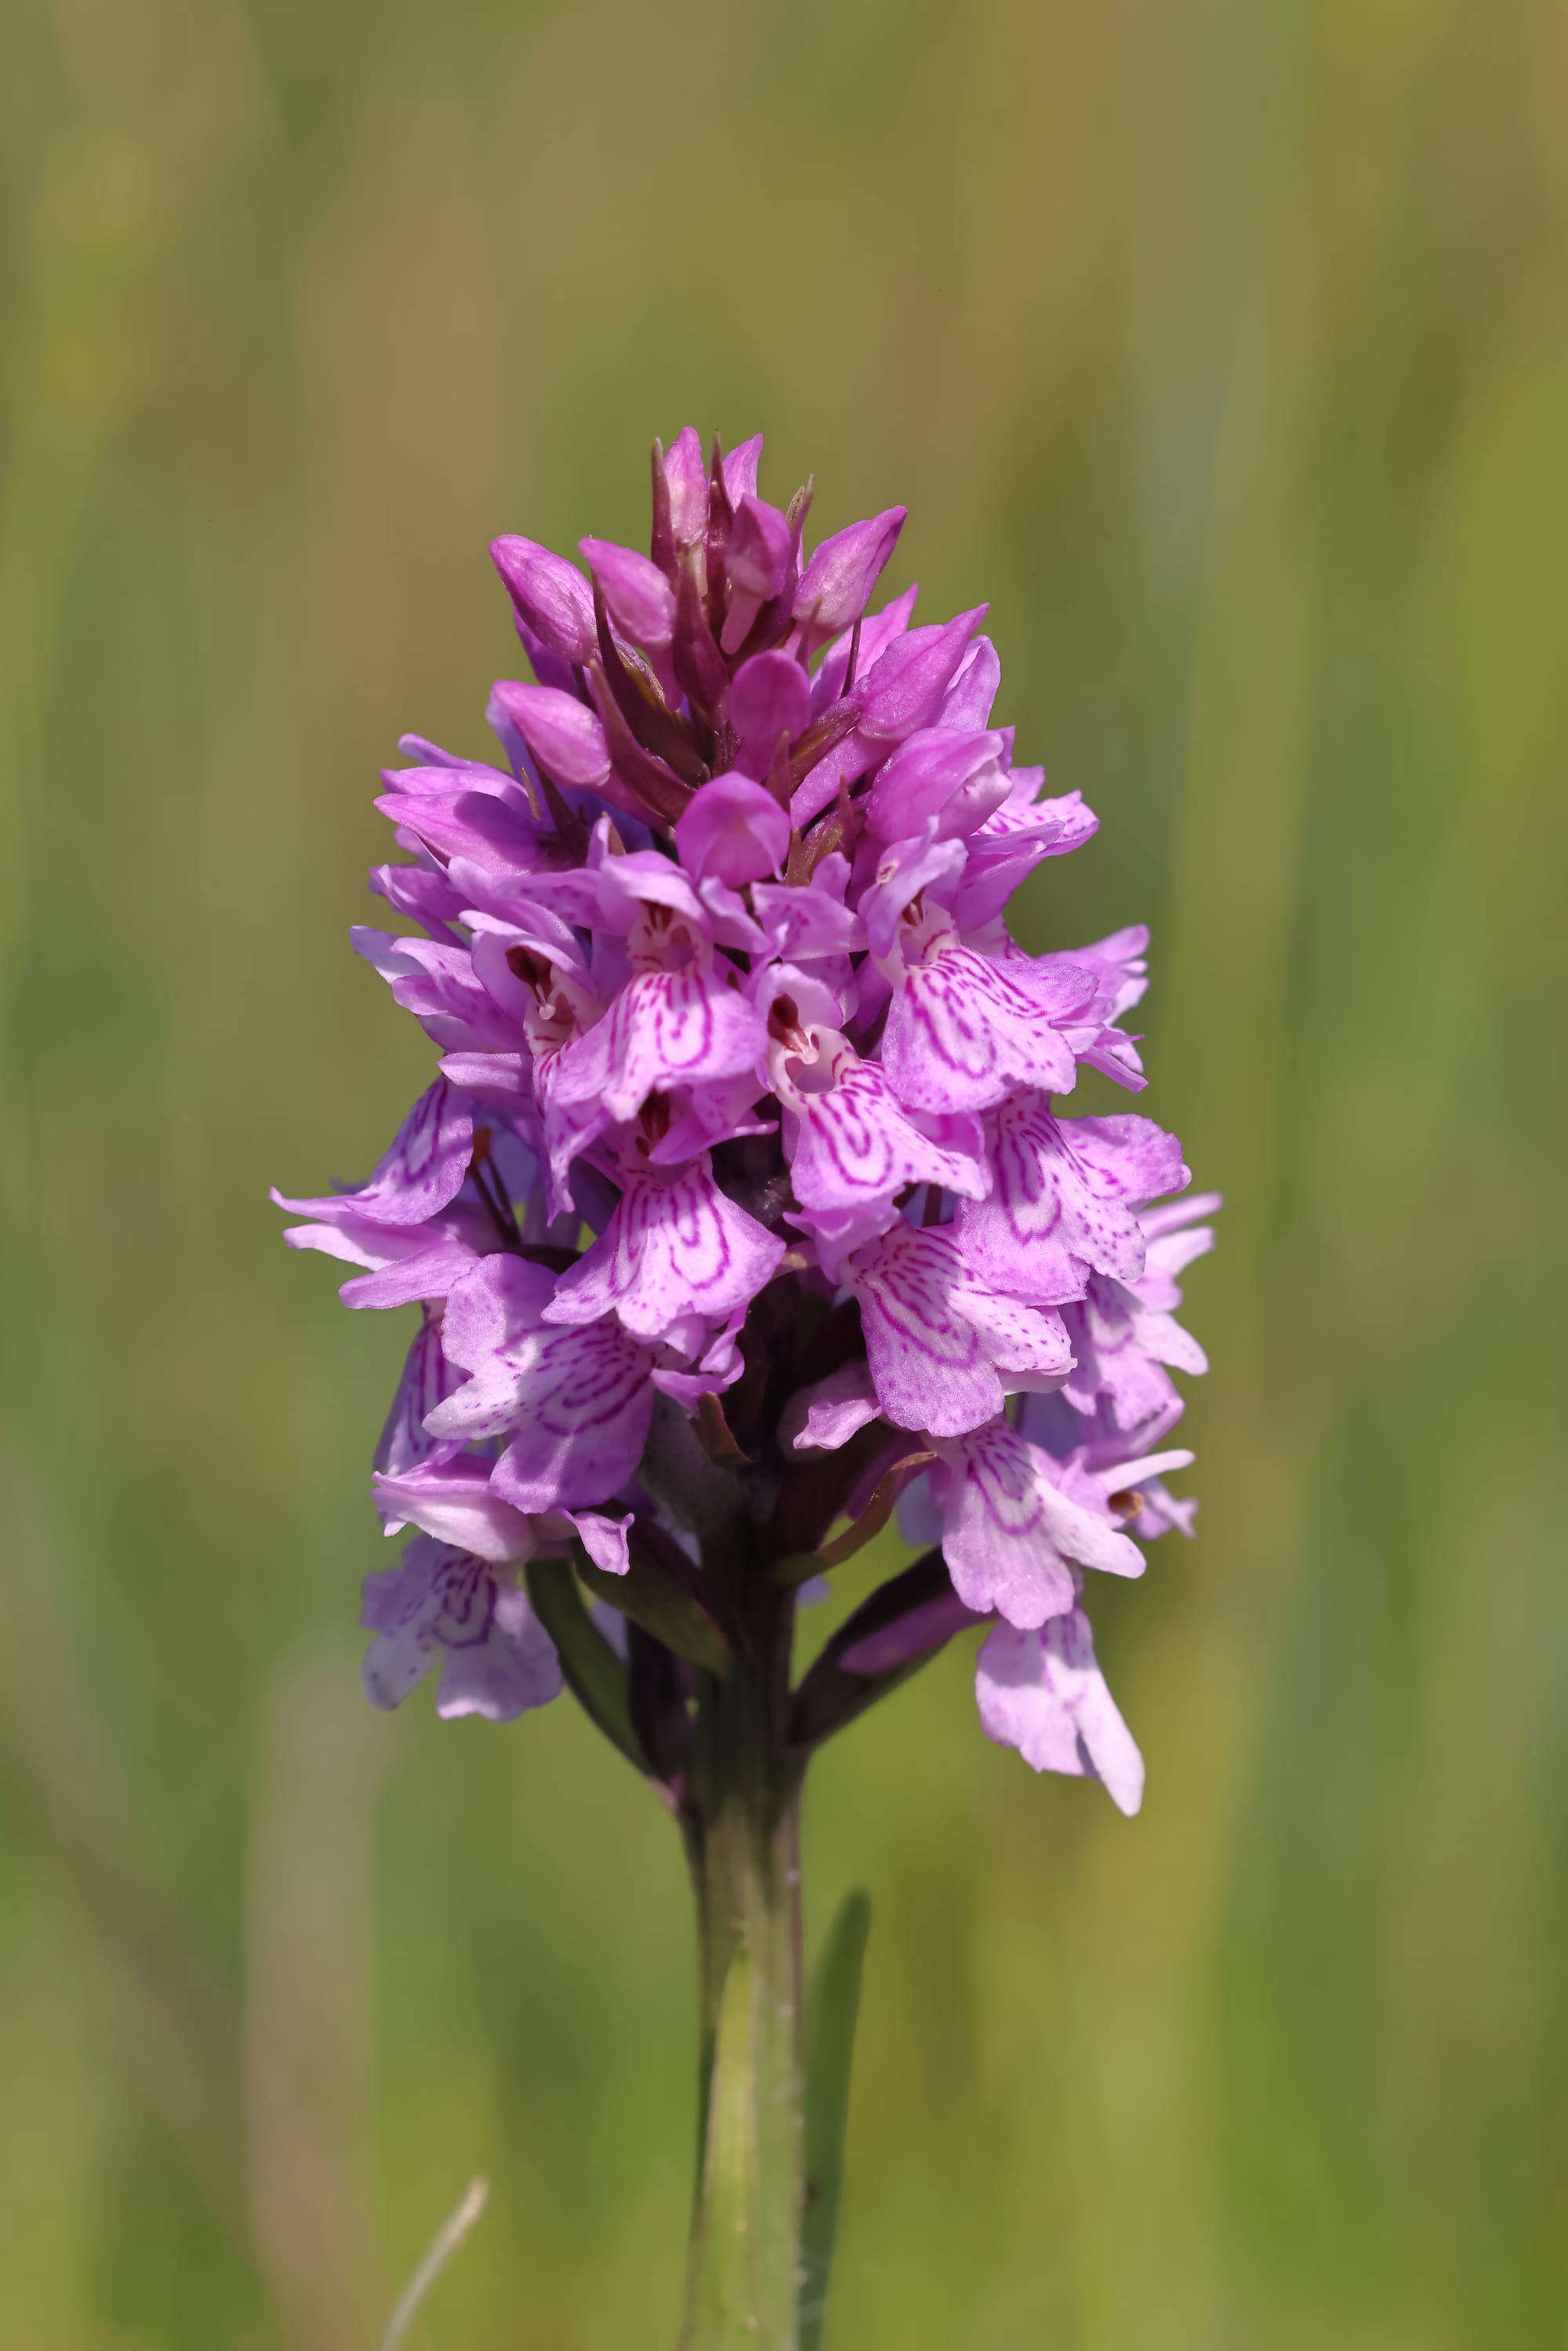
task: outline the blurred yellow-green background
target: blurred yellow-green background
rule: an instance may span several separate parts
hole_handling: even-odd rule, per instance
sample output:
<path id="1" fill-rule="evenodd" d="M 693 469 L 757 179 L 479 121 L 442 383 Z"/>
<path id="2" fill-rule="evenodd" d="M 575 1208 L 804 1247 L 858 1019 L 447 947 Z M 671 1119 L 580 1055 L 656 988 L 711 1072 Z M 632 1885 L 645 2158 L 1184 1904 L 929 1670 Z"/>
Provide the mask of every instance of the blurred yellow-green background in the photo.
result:
<path id="1" fill-rule="evenodd" d="M 487 537 L 639 536 L 652 434 L 766 431 L 773 496 L 815 468 L 820 528 L 906 499 L 901 566 L 936 616 L 989 595 L 1021 750 L 1101 810 L 1102 836 L 1032 898 L 1026 935 L 1062 946 L 1145 916 L 1155 929 L 1149 1108 L 1231 1203 L 1188 1305 L 1216 1367 L 1193 1404 L 1200 1538 L 1159 1546 L 1145 1585 L 1099 1594 L 1103 1655 L 1151 1767 L 1142 1819 L 986 1745 L 956 1654 L 828 1752 L 807 1816 L 814 1927 L 859 1876 L 876 1902 L 837 2287 L 838 2351 L 1537 2351 L 1563 2327 L 1568 2168 L 1561 1198 L 1568 610 L 1568 14 L 1546 0 L 812 0 L 635 7 L 627 0 L 10 0 L 0 81 L 3 369 L 4 1577 L 0 1662 L 0 2335 L 9 2351 L 358 2351 L 470 2173 L 492 2178 L 491 2212 L 423 2312 L 415 2341 L 464 2351 L 656 2351 L 673 2336 L 693 2124 L 686 1898 L 669 1824 L 565 1704 L 510 1730 L 370 1713 L 357 1693 L 357 1580 L 382 1557 L 363 1489 L 402 1321 L 344 1315 L 329 1267 L 285 1256 L 264 1191 L 362 1176 L 429 1069 L 429 1049 L 344 942 L 385 837 L 369 797 L 404 728 L 483 756 L 486 689 L 517 661 Z"/>

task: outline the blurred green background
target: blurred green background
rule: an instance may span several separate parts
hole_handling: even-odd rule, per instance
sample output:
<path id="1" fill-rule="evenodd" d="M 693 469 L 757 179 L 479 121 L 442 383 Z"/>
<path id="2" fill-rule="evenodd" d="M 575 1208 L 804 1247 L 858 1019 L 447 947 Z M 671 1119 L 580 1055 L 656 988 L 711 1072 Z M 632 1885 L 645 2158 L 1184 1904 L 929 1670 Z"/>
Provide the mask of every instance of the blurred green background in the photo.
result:
<path id="1" fill-rule="evenodd" d="M 417 2341 L 463 2351 L 658 2351 L 674 2335 L 692 2129 L 692 1983 L 684 1883 L 667 1822 L 565 1705 L 510 1730 L 372 1715 L 357 1694 L 356 1583 L 380 1555 L 363 1485 L 404 1319 L 345 1316 L 329 1267 L 285 1257 L 264 1191 L 362 1176 L 429 1069 L 429 1050 L 343 940 L 386 836 L 369 798 L 405 727 L 482 756 L 485 691 L 517 660 L 486 537 L 640 536 L 651 434 L 765 429 L 773 496 L 815 468 L 821 529 L 902 498 L 928 618 L 989 595 L 1021 750 L 1101 810 L 1102 836 L 1034 897 L 1030 936 L 1064 946 L 1145 915 L 1155 928 L 1149 1108 L 1231 1202 L 1188 1309 L 1216 1367 L 1193 1399 L 1200 1539 L 1159 1546 L 1144 1586 L 1096 1593 L 1103 1656 L 1151 1767 L 1141 1820 L 986 1745 L 956 1654 L 827 1753 L 807 1816 L 814 1928 L 858 1876 L 876 1901 L 838 2281 L 838 2351 L 1525 2351 L 1559 2338 L 1568 2285 L 1563 1510 L 1560 1475 L 1563 892 L 1568 643 L 1568 15 L 1552 0 L 839 0 L 640 8 L 621 0 L 10 0 L 0 81 L 5 493 L 0 557 L 4 751 L 5 1610 L 0 1676 L 0 2339 L 24 2351 L 371 2351 L 396 2283 L 474 2170 L 494 2180 L 491 2211 L 424 2313 Z"/>

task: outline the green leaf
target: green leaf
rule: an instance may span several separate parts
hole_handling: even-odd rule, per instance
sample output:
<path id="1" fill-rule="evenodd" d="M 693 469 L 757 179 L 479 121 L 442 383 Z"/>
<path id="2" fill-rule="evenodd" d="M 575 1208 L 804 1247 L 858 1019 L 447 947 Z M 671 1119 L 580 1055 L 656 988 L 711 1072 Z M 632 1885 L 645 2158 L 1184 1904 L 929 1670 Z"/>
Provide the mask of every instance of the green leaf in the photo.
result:
<path id="1" fill-rule="evenodd" d="M 556 1646 L 566 1682 L 595 1724 L 640 1771 L 648 1772 L 649 1766 L 632 1726 L 628 1704 L 626 1669 L 591 1617 L 569 1563 L 558 1558 L 528 1562 L 524 1573 L 531 1604 Z"/>
<path id="2" fill-rule="evenodd" d="M 846 1896 L 832 1925 L 816 1970 L 810 1995 L 806 2109 L 807 2189 L 801 2242 L 801 2279 L 799 2307 L 800 2351 L 818 2351 L 823 2325 L 841 2185 L 852 2057 L 871 1909 L 867 1893 L 856 1888 Z"/>
<path id="3" fill-rule="evenodd" d="M 677 1655 L 721 1677 L 727 1676 L 733 1659 L 729 1643 L 714 1620 L 693 1594 L 681 1589 L 653 1565 L 633 1554 L 625 1574 L 612 1574 L 595 1568 L 578 1548 L 578 1575 L 584 1588 L 643 1627 Z"/>

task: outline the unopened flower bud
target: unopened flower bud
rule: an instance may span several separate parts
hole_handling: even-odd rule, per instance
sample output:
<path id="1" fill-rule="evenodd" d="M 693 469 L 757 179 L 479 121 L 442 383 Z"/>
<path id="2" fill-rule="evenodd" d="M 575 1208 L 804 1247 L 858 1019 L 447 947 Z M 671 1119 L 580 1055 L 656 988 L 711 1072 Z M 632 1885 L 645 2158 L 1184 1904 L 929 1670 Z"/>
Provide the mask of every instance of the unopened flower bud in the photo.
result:
<path id="1" fill-rule="evenodd" d="M 573 696 L 557 689 L 498 680 L 493 691 L 496 704 L 555 782 L 573 788 L 598 789 L 609 776 L 611 762 L 603 728 L 594 713 Z"/>
<path id="2" fill-rule="evenodd" d="M 570 664 L 580 664 L 589 659 L 597 644 L 591 593 L 580 573 L 569 561 L 526 538 L 508 534 L 491 542 L 490 554 L 520 617 L 547 648 Z"/>
<path id="3" fill-rule="evenodd" d="M 624 636 L 639 646 L 656 652 L 668 646 L 673 637 L 676 610 L 674 591 L 656 563 L 636 551 L 600 538 L 587 538 L 579 544 L 601 590 L 611 619 Z"/>
<path id="4" fill-rule="evenodd" d="M 898 743 L 930 722 L 959 665 L 971 635 L 988 609 L 984 604 L 959 615 L 947 623 L 911 630 L 892 645 L 856 689 L 862 704 L 860 733 L 874 742 Z"/>
<path id="5" fill-rule="evenodd" d="M 863 613 L 870 596 L 896 543 L 907 510 L 896 506 L 871 518 L 850 526 L 822 541 L 810 559 L 794 600 L 793 617 L 810 645 L 818 644 L 841 632 Z"/>
<path id="6" fill-rule="evenodd" d="M 721 469 L 726 493 L 732 507 L 737 507 L 743 496 L 756 494 L 759 457 L 764 444 L 762 434 L 757 434 L 722 458 Z"/>
<path id="7" fill-rule="evenodd" d="M 796 659 L 779 650 L 754 656 L 737 671 L 730 688 L 730 716 L 741 741 L 737 762 L 748 774 L 767 775 L 781 736 L 793 739 L 808 726 L 810 717 L 810 681 Z"/>
<path id="8" fill-rule="evenodd" d="M 699 546 L 706 535 L 708 515 L 708 486 L 700 437 L 693 427 L 685 427 L 664 459 L 664 471 L 669 492 L 671 525 L 676 549 Z"/>
<path id="9" fill-rule="evenodd" d="M 783 590 L 788 575 L 791 549 L 790 531 L 785 517 L 778 509 L 748 495 L 737 507 L 730 535 L 727 559 L 732 597 L 720 640 L 724 653 L 732 653 L 741 649 L 761 608 Z"/>
<path id="10" fill-rule="evenodd" d="M 778 872 L 788 852 L 790 830 L 788 816 L 764 785 L 732 771 L 714 778 L 695 793 L 674 826 L 674 838 L 683 866 L 696 880 L 715 878 L 735 888 Z"/>

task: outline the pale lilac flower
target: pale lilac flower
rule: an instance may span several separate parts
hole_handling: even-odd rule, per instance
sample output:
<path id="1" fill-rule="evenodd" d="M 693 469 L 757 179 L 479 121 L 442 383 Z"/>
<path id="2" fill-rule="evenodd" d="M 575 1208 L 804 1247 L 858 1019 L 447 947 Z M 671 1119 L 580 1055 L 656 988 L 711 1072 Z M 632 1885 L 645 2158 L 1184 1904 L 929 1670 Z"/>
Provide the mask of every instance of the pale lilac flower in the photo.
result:
<path id="1" fill-rule="evenodd" d="M 1019 1092 L 989 1114 L 987 1141 L 993 1180 L 988 1195 L 961 1207 L 956 1224 L 967 1262 L 982 1276 L 1012 1283 L 1029 1296 L 1057 1303 L 1083 1297 L 1090 1270 L 1135 1283 L 1145 1271 L 1145 1236 L 1136 1207 L 1186 1186 L 1189 1179 L 1177 1142 L 1145 1119 L 1134 1117 L 1060 1119 L 1045 1095 Z"/>
<path id="2" fill-rule="evenodd" d="M 433 1435 L 468 1441 L 507 1437 L 490 1480 L 496 1492 L 525 1514 L 597 1503 L 611 1498 L 637 1468 L 648 1427 L 653 1354 L 611 1316 L 582 1328 L 549 1327 L 542 1318 L 554 1295 L 554 1280 L 545 1269 L 510 1254 L 488 1258 L 458 1283 L 446 1302 L 442 1342 L 449 1360 L 470 1376 L 426 1418 Z"/>
<path id="3" fill-rule="evenodd" d="M 935 1446 L 939 1468 L 933 1479 L 934 1496 L 943 1519 L 943 1549 L 958 1594 L 973 1610 L 998 1613 L 1014 1625 L 1030 1630 L 1072 1606 L 1075 1595 L 1071 1563 L 1134 1578 L 1144 1573 L 1144 1553 L 1116 1526 L 1108 1507 L 1090 1508 L 1063 1490 L 1051 1458 L 999 1417 L 983 1427 Z"/>
<path id="4" fill-rule="evenodd" d="M 276 1204 L 318 1221 L 337 1226 L 354 1224 L 411 1228 L 425 1224 L 455 1199 L 466 1177 L 471 1158 L 474 1124 L 471 1107 L 462 1093 L 441 1079 L 422 1094 L 368 1182 L 357 1190 L 309 1199 L 294 1198 L 274 1192 Z"/>
<path id="5" fill-rule="evenodd" d="M 432 1435 L 425 1425 L 428 1415 L 451 1394 L 460 1376 L 444 1353 L 438 1313 L 426 1305 L 405 1362 L 382 1435 L 372 1458 L 376 1472 L 396 1477 L 452 1448 Z"/>
<path id="6" fill-rule="evenodd" d="M 400 1565 L 365 1578 L 361 1623 L 376 1635 L 362 1666 L 366 1692 L 378 1708 L 394 1708 L 439 1660 L 441 1681 L 436 1710 L 445 1718 L 475 1713 L 500 1722 L 554 1699 L 563 1685 L 555 1649 L 521 1590 L 501 1582 L 486 1562 L 422 1535 L 410 1544 Z"/>
<path id="7" fill-rule="evenodd" d="M 874 1200 L 891 1203 L 898 1191 L 910 1183 L 931 1183 L 973 1200 L 983 1196 L 988 1183 L 982 1132 L 973 1117 L 913 1113 L 899 1102 L 879 1062 L 862 1059 L 840 1029 L 791 1022 L 779 1006 L 794 1008 L 794 998 L 776 998 L 769 1028 L 776 1042 L 768 1062 L 775 1093 L 788 1114 L 785 1147 L 796 1197 L 806 1210 L 853 1209 Z"/>
<path id="8" fill-rule="evenodd" d="M 581 1325 L 613 1315 L 633 1337 L 657 1342 L 697 1318 L 723 1319 L 748 1304 L 770 1280 L 785 1252 L 785 1244 L 729 1200 L 714 1181 L 708 1154 L 678 1169 L 628 1166 L 622 1171 L 622 1195 L 604 1234 L 560 1280 L 541 1318 L 545 1323 Z"/>
<path id="9" fill-rule="evenodd" d="M 410 1525 L 494 1564 L 515 1564 L 538 1557 L 565 1554 L 576 1538 L 594 1562 L 605 1573 L 623 1575 L 630 1566 L 627 1531 L 632 1522 L 630 1512 L 616 1520 L 595 1511 L 553 1509 L 529 1514 L 504 1499 L 492 1482 L 492 1463 L 445 1444 L 435 1447 L 423 1459 L 399 1470 L 379 1469 L 372 1481 L 374 1499 L 389 1537 Z"/>
<path id="10" fill-rule="evenodd" d="M 754 1070 L 765 1047 L 765 1026 L 740 987 L 734 966 L 698 950 L 690 961 L 675 968 L 636 970 L 595 1027 L 563 1051 L 556 1083 L 556 1099 L 565 1106 L 594 1103 L 612 1121 L 631 1120 L 651 1093 L 667 1094 L 675 1088 L 739 1077 Z"/>
<path id="11" fill-rule="evenodd" d="M 1210 1214 L 1219 1204 L 1211 1194 L 1163 1209 L 1149 1208 L 1140 1217 L 1146 1261 L 1139 1276 L 1125 1283 L 1102 1272 L 1089 1275 L 1081 1303 L 1064 1307 L 1075 1353 L 1075 1365 L 1064 1386 L 1066 1398 L 1080 1413 L 1090 1414 L 1103 1398 L 1116 1426 L 1132 1430 L 1180 1403 L 1167 1369 L 1200 1375 L 1207 1370 L 1207 1355 L 1199 1344 L 1174 1318 L 1182 1295 L 1175 1277 L 1186 1264 L 1214 1247 L 1213 1227 L 1190 1225 L 1187 1220 Z"/>
<path id="12" fill-rule="evenodd" d="M 998 960 L 963 942 L 937 901 L 922 908 L 916 897 L 910 903 L 888 960 L 893 967 L 893 994 L 883 1040 L 883 1060 L 900 1098 L 914 1106 L 943 1113 L 992 1108 L 1017 1089 L 1066 1092 L 1076 1081 L 1076 1061 L 1068 1032 L 1095 998 L 1093 978 L 1073 965 L 1047 970 L 1025 956 Z"/>
<path id="13" fill-rule="evenodd" d="M 857 1252 L 849 1269 L 850 1283 L 860 1307 L 867 1360 L 883 1415 L 899 1426 L 949 1437 L 981 1426 L 1000 1412 L 1006 1395 L 1030 1388 L 1061 1386 L 1070 1372 L 1071 1358 L 1060 1314 L 980 1287 L 971 1278 L 957 1244 L 947 1228 L 916 1229 L 899 1220 L 885 1235 Z"/>
<path id="14" fill-rule="evenodd" d="M 975 1678 L 982 1728 L 997 1743 L 1015 1748 L 1034 1770 L 1099 1778 L 1123 1813 L 1134 1814 L 1141 1804 L 1145 1776 L 1144 1761 L 1098 1668 L 1089 1621 L 1080 1609 L 1071 1608 L 1030 1631 L 1004 1623 L 993 1628 L 982 1647 Z"/>

